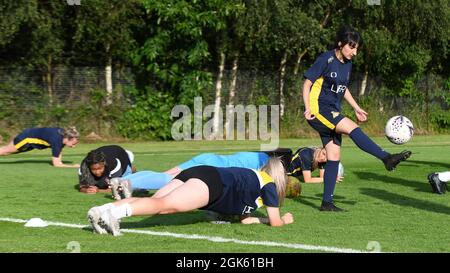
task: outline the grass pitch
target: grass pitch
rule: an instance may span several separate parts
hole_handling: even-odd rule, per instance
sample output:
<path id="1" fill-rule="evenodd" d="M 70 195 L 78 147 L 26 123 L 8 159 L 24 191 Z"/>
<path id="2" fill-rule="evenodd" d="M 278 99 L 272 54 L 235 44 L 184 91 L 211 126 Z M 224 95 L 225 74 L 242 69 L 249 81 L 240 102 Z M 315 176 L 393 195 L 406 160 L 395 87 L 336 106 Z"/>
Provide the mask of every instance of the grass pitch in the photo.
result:
<path id="1" fill-rule="evenodd" d="M 381 252 L 450 252 L 450 234 L 447 223 L 450 215 L 450 195 L 433 194 L 426 178 L 428 173 L 436 171 L 450 170 L 450 136 L 415 136 L 411 142 L 401 146 L 391 144 L 384 138 L 373 139 L 389 152 L 398 152 L 407 148 L 414 153 L 409 160 L 400 164 L 395 172 L 387 172 L 381 162 L 358 149 L 349 138 L 345 137 L 342 152 L 342 162 L 345 168 L 344 181 L 336 186 L 335 203 L 347 211 L 343 213 L 325 213 L 319 211 L 323 184 L 302 184 L 302 195 L 294 199 L 287 199 L 281 211 L 294 213 L 295 223 L 278 228 L 274 228 L 264 225 L 242 225 L 237 223 L 220 225 L 209 223 L 201 210 L 181 214 L 146 217 L 132 217 L 123 220 L 121 228 L 177 234 L 217 237 L 246 241 L 279 243 L 277 246 L 242 244 L 231 242 L 213 242 L 201 239 L 192 239 L 129 233 L 119 237 L 93 234 L 89 228 L 74 228 L 51 226 L 44 228 L 26 228 L 23 223 L 0 221 L 0 252 L 71 252 L 70 241 L 79 244 L 81 252 L 204 252 L 208 253 L 289 252 L 314 252 L 319 251 L 284 246 L 280 244 L 321 246 L 367 251 L 372 250 L 371 245 L 377 246 Z M 112 201 L 109 194 L 90 195 L 79 193 L 76 189 L 77 182 L 77 169 L 58 169 L 50 166 L 50 150 L 42 150 L 0 158 L 2 173 L 0 185 L 0 218 L 28 219 L 38 217 L 48 221 L 87 225 L 86 212 L 90 207 Z M 231 153 L 238 151 L 259 150 L 259 143 L 250 141 L 193 141 L 187 142 L 118 143 L 135 153 L 135 162 L 138 170 L 163 171 L 181 163 L 202 152 Z M 76 149 L 64 148 L 63 161 L 79 163 L 88 151 L 105 144 L 79 144 Z M 300 146 L 319 145 L 319 139 L 282 139 L 280 146 L 295 149 Z M 260 208 L 259 213 L 265 214 L 265 210 Z"/>

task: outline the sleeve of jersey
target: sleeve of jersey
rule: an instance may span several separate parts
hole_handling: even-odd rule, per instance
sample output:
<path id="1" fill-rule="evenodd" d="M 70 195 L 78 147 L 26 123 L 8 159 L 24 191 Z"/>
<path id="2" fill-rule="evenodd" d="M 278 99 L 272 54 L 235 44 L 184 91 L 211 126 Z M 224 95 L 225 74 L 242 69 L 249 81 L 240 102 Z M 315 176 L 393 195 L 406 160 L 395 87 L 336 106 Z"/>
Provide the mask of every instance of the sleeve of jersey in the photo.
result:
<path id="1" fill-rule="evenodd" d="M 268 207 L 279 207 L 279 201 L 278 194 L 277 192 L 275 183 L 267 183 L 261 190 L 261 197 L 263 201 L 263 204 Z"/>
<path id="2" fill-rule="evenodd" d="M 314 83 L 323 73 L 327 65 L 327 60 L 325 54 L 322 54 L 317 58 L 315 62 L 304 74 L 304 78 L 308 79 L 312 82 Z"/>
<path id="3" fill-rule="evenodd" d="M 121 161 L 117 158 L 115 158 L 116 164 L 114 168 L 110 171 L 109 176 L 111 178 L 121 177 L 125 171 L 126 167 L 127 166 L 122 166 L 122 165 Z"/>
<path id="4" fill-rule="evenodd" d="M 52 152 L 52 156 L 55 157 L 59 157 L 60 154 L 62 150 L 62 144 L 58 143 L 55 143 L 51 145 Z"/>
<path id="5" fill-rule="evenodd" d="M 301 151 L 300 155 L 301 159 L 302 157 L 301 164 L 302 171 L 309 171 L 307 170 L 311 171 L 312 169 L 312 163 L 309 158 L 310 157 L 306 157 Z"/>

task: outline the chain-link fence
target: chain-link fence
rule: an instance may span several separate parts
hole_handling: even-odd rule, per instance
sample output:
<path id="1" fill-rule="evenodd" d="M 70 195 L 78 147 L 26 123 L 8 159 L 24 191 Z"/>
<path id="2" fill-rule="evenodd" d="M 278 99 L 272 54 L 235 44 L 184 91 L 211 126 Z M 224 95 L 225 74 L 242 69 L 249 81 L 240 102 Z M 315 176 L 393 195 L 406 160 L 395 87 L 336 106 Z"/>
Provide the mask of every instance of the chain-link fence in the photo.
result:
<path id="1" fill-rule="evenodd" d="M 113 69 L 112 76 L 113 90 L 112 99 L 113 103 L 109 106 L 105 104 L 106 93 L 105 88 L 105 69 L 101 67 L 73 67 L 57 66 L 52 69 L 51 74 L 22 67 L 0 67 L 0 135 L 6 135 L 5 131 L 18 131 L 24 127 L 47 126 L 65 126 L 77 123 L 87 131 L 111 131 L 111 125 L 107 124 L 109 120 L 113 123 L 117 116 L 111 115 L 116 109 L 118 116 L 123 107 L 132 107 L 133 100 L 125 100 L 123 94 L 125 88 L 134 88 L 136 85 L 132 71 L 128 68 Z M 390 90 L 384 87 L 381 78 L 354 72 L 349 88 L 361 106 L 370 112 L 372 121 L 378 124 L 373 131 L 381 134 L 383 122 L 391 115 L 402 114 L 412 117 L 420 131 L 449 130 L 450 124 L 448 98 L 448 79 L 431 75 L 407 86 L 402 90 Z M 255 69 L 242 71 L 240 69 L 234 78 L 232 70 L 226 70 L 222 79 L 221 104 L 223 111 L 227 104 L 240 105 L 280 105 L 280 86 L 283 85 L 284 109 L 283 122 L 291 126 L 282 127 L 285 136 L 294 136 L 308 134 L 308 127 L 303 121 L 303 102 L 301 92 L 303 81 L 302 73 L 288 73 L 281 79 L 279 71 Z M 214 81 L 210 90 L 203 94 L 203 106 L 214 104 L 216 91 Z M 351 117 L 352 111 L 345 105 L 344 109 Z M 216 74 L 213 80 L 217 81 Z M 107 132 L 108 135 L 116 132 Z"/>

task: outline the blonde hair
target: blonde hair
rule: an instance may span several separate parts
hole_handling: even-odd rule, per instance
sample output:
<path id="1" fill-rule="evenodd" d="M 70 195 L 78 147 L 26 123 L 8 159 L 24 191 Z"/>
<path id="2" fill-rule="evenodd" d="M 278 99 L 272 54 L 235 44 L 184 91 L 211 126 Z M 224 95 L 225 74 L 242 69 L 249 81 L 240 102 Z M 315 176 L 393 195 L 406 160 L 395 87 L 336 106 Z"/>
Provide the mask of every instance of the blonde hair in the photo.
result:
<path id="1" fill-rule="evenodd" d="M 324 147 L 321 148 L 317 147 L 311 147 L 314 151 L 313 155 L 312 170 L 313 170 L 317 169 L 319 164 L 318 159 L 318 157 L 321 151 L 324 150 L 326 151 Z"/>
<path id="2" fill-rule="evenodd" d="M 286 192 L 286 187 L 288 179 L 282 162 L 280 157 L 271 157 L 267 163 L 260 169 L 265 172 L 274 180 L 276 187 L 279 199 L 279 203 L 280 207 L 283 204 Z"/>
<path id="3" fill-rule="evenodd" d="M 69 140 L 74 138 L 79 139 L 80 135 L 75 126 L 71 126 L 62 130 L 61 134 L 63 135 L 63 139 L 64 138 L 70 139 Z"/>

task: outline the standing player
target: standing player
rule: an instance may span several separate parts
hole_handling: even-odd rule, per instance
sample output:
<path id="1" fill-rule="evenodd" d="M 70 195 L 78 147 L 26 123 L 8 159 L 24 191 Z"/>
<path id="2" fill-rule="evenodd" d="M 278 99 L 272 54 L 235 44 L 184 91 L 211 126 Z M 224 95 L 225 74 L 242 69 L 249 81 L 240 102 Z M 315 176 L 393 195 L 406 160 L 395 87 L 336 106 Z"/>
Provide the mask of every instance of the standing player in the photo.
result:
<path id="1" fill-rule="evenodd" d="M 278 158 L 272 158 L 260 171 L 244 168 L 220 168 L 209 166 L 197 166 L 183 171 L 169 183 L 155 193 L 152 197 L 140 198 L 130 198 L 96 207 L 91 208 L 88 212 L 88 218 L 95 232 L 103 234 L 107 232 L 115 236 L 120 235 L 120 227 L 119 222 L 121 218 L 135 216 L 162 214 L 170 214 L 191 211 L 197 209 L 207 210 L 230 215 L 240 215 L 242 224 L 265 223 L 274 226 L 280 226 L 294 222 L 292 214 L 288 213 L 281 216 L 279 208 L 283 202 L 285 191 L 286 177 L 283 165 Z M 250 217 L 251 213 L 263 205 L 267 210 L 268 218 L 256 217 Z"/>
<path id="2" fill-rule="evenodd" d="M 368 113 L 357 104 L 347 87 L 349 82 L 352 65 L 352 59 L 357 53 L 362 41 L 359 33 L 351 27 L 343 27 L 337 34 L 336 41 L 333 49 L 322 54 L 318 57 L 312 67 L 307 70 L 304 75 L 305 80 L 303 86 L 303 99 L 305 106 L 304 115 L 310 125 L 319 133 L 327 154 L 327 162 L 325 166 L 324 181 L 324 192 L 320 211 L 343 211 L 334 205 L 333 196 L 340 159 L 340 148 L 343 134 L 349 135 L 355 144 L 362 150 L 376 157 L 382 161 L 388 171 L 392 171 L 402 161 L 410 157 L 411 151 L 404 151 L 398 154 L 391 154 L 383 150 L 362 131 L 355 122 L 340 114 L 342 97 L 353 107 L 358 121 L 363 122 L 367 120 Z"/>
<path id="3" fill-rule="evenodd" d="M 117 177 L 120 177 L 132 174 L 135 171 L 132 165 L 132 162 L 134 157 L 132 153 L 116 145 L 110 145 L 108 146 L 103 146 L 89 152 L 82 162 L 79 171 L 79 188 L 80 192 L 91 194 L 104 191 L 109 191 L 109 187 L 110 179 Z"/>
<path id="4" fill-rule="evenodd" d="M 78 168 L 79 164 L 64 164 L 62 161 L 62 149 L 66 146 L 73 148 L 75 147 L 79 140 L 79 134 L 75 127 L 70 127 L 65 129 L 61 128 L 29 128 L 24 130 L 18 135 L 7 145 L 0 148 L 0 155 L 6 155 L 25 152 L 35 149 L 41 149 L 52 148 L 52 164 L 56 167 L 74 167 Z"/>

